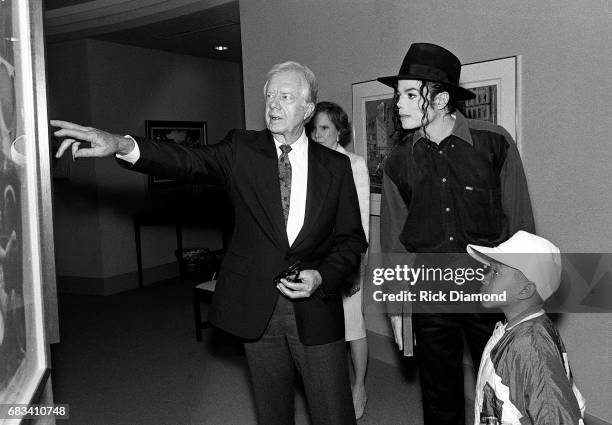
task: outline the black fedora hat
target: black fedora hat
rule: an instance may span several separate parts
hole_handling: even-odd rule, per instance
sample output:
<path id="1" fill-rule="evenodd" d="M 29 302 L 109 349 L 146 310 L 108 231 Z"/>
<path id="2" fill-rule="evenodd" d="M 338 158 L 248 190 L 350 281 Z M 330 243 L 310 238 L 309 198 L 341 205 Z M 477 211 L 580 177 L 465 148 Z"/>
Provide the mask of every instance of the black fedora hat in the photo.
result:
<path id="1" fill-rule="evenodd" d="M 458 58 L 454 54 L 440 46 L 428 43 L 413 43 L 406 54 L 399 71 L 398 75 L 378 78 L 377 80 L 384 84 L 393 87 L 397 86 L 397 80 L 420 80 L 443 83 L 447 85 L 452 92 L 456 100 L 468 100 L 476 97 L 472 92 L 459 86 L 459 82 L 461 69 L 461 64 Z"/>

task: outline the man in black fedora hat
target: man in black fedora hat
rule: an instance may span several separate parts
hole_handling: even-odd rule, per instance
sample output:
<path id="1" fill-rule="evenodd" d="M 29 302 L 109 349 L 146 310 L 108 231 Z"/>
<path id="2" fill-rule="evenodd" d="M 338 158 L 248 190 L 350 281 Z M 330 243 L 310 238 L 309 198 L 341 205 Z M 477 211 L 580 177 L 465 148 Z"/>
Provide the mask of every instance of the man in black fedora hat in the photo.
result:
<path id="1" fill-rule="evenodd" d="M 516 145 L 506 130 L 493 123 L 468 119 L 458 110 L 458 102 L 475 98 L 473 93 L 459 86 L 461 63 L 453 53 L 437 45 L 426 43 L 415 43 L 410 46 L 397 75 L 379 78 L 381 82 L 396 89 L 396 111 L 403 130 L 413 130 L 404 137 L 385 159 L 381 211 L 381 246 L 383 252 L 408 252 L 420 254 L 465 253 L 467 244 L 496 247 L 520 229 L 534 233 L 534 221 L 524 172 Z M 400 312 L 390 314 L 396 344 L 408 355 L 412 353 L 412 342 L 406 329 L 412 323 L 416 341 L 415 352 L 419 368 L 423 400 L 425 425 L 459 425 L 465 422 L 462 361 L 464 333 L 476 369 L 483 350 L 498 316 L 474 313 L 454 314 L 437 311 L 409 316 Z"/>

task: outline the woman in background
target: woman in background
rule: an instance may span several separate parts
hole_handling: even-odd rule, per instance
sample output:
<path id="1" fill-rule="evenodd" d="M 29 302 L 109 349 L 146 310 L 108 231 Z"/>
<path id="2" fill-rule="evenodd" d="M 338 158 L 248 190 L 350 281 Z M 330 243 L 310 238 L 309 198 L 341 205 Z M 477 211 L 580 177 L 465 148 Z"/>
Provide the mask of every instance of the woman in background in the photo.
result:
<path id="1" fill-rule="evenodd" d="M 309 124 L 308 133 L 313 140 L 331 149 L 335 150 L 348 156 L 350 160 L 360 208 L 362 225 L 367 239 L 369 239 L 369 215 L 370 211 L 369 200 L 370 195 L 368 170 L 364 158 L 347 151 L 343 147 L 351 140 L 351 129 L 347 114 L 339 105 L 331 102 L 319 102 L 316 106 L 312 119 Z M 368 354 L 365 326 L 362 307 L 361 275 L 357 272 L 347 285 L 343 299 L 343 303 L 345 323 L 345 339 L 349 344 L 355 379 L 352 392 L 356 418 L 359 419 L 363 414 L 367 398 L 365 388 L 365 378 L 367 366 Z"/>

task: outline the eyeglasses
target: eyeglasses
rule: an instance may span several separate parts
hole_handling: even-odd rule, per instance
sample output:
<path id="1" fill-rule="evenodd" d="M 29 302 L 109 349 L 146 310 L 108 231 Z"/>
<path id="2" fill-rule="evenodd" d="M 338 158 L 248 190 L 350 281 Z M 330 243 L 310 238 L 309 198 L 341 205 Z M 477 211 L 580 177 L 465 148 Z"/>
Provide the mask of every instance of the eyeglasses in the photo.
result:
<path id="1" fill-rule="evenodd" d="M 484 267 L 485 271 L 485 274 L 489 274 L 490 273 L 497 277 L 503 274 L 502 271 L 503 271 L 502 268 L 496 265 L 494 266 L 488 265 Z"/>
<path id="2" fill-rule="evenodd" d="M 492 266 L 490 265 L 484 267 L 485 271 L 485 274 L 491 273 L 495 278 L 499 277 L 504 275 L 504 270 L 512 272 L 521 277 L 520 281 L 529 282 L 529 280 L 525 278 L 524 274 L 519 270 L 512 267 L 501 264 L 496 264 Z"/>

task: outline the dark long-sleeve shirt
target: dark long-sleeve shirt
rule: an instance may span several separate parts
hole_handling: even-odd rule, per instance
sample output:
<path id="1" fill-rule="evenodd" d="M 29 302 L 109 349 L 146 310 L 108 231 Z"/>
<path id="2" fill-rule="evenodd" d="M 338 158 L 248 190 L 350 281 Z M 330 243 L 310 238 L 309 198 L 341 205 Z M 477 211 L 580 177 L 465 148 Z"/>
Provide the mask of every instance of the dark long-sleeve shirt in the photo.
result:
<path id="1" fill-rule="evenodd" d="M 385 159 L 381 211 L 381 244 L 383 252 L 400 252 L 404 249 L 410 252 L 465 252 L 467 244 L 495 246 L 506 240 L 519 229 L 535 233 L 534 220 L 524 171 L 516 145 L 505 129 L 492 123 L 466 118 L 457 111 L 455 124 L 451 134 L 438 144 L 426 140 L 421 129 L 407 137 Z"/>

